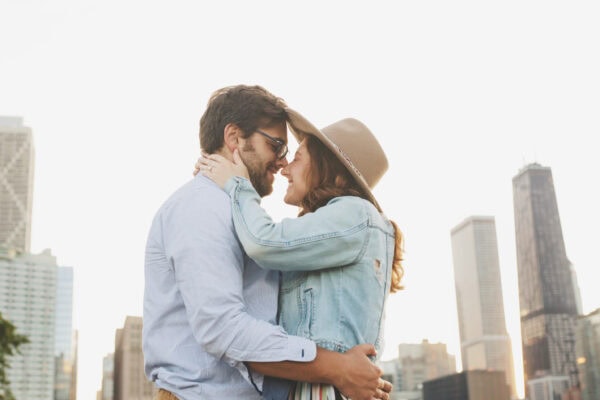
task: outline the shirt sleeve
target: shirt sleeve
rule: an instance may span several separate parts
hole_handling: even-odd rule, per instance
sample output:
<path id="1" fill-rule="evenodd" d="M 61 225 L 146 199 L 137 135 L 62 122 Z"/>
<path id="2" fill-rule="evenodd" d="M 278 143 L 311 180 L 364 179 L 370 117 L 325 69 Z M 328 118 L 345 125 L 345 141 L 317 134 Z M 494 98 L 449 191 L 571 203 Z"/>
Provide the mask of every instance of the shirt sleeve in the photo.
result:
<path id="1" fill-rule="evenodd" d="M 235 229 L 246 253 L 264 268 L 286 271 L 305 271 L 316 270 L 347 265 L 357 261 L 362 255 L 368 243 L 368 222 L 367 201 L 356 197 L 345 196 L 333 199 L 325 206 L 315 211 L 296 218 L 286 218 L 276 224 L 260 205 L 261 198 L 247 179 L 235 176 L 229 179 L 224 188 L 231 196 L 231 205 Z"/>
<path id="2" fill-rule="evenodd" d="M 316 345 L 310 340 L 300 337 L 287 335 L 282 328 L 251 316 L 247 313 L 243 295 L 243 282 L 244 254 L 235 236 L 232 224 L 228 196 L 216 187 L 201 186 L 195 195 L 181 199 L 166 212 L 163 219 L 165 249 L 175 272 L 176 281 L 185 305 L 188 320 L 196 340 L 206 352 L 244 371 L 243 361 L 255 361 L 262 362 L 287 360 L 304 362 L 311 361 L 316 357 Z"/>

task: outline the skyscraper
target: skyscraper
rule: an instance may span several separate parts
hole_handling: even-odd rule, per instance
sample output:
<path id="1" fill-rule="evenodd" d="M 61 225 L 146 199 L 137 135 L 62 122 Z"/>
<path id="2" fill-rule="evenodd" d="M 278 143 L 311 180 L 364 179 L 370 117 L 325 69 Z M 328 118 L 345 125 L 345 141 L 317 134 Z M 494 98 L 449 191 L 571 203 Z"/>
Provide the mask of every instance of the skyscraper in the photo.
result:
<path id="1" fill-rule="evenodd" d="M 503 371 L 512 395 L 516 393 L 511 341 L 506 329 L 506 325 L 497 244 L 495 220 L 492 216 L 473 216 L 466 219 L 451 230 L 451 237 L 458 317 L 461 345 L 461 354 L 463 370 L 467 371 L 478 370 L 488 370 Z"/>
<path id="2" fill-rule="evenodd" d="M 62 354 L 70 358 L 73 352 L 73 268 L 60 266 L 57 270 L 56 320 L 55 327 L 55 353 L 57 356 Z"/>
<path id="3" fill-rule="evenodd" d="M 23 125 L 22 117 L 0 117 L 0 247 L 13 248 L 23 252 L 29 252 L 30 248 L 33 183 L 33 176 L 34 150 L 31 129 Z"/>
<path id="4" fill-rule="evenodd" d="M 571 389 L 578 387 L 578 379 L 575 352 L 574 334 L 577 316 L 577 307 L 569 261 L 566 254 L 552 174 L 550 168 L 535 163 L 525 166 L 513 179 L 513 194 L 521 325 L 525 381 L 536 378 L 546 377 L 557 381 L 567 377 Z"/>
<path id="5" fill-rule="evenodd" d="M 29 343 L 20 346 L 21 355 L 12 356 L 10 360 L 10 368 L 7 372 L 10 387 L 16 399 L 39 400 L 52 400 L 54 393 L 55 367 L 54 349 L 55 329 L 56 282 L 57 268 L 55 257 L 47 250 L 38 255 L 22 254 L 0 248 L 0 308 L 4 317 L 12 322 L 19 333 L 28 337 Z"/>
<path id="6" fill-rule="evenodd" d="M 55 346 L 54 350 L 55 358 L 55 377 L 54 400 L 73 400 L 72 393 L 74 389 L 75 382 L 73 378 L 75 366 L 75 353 L 73 323 L 73 267 L 58 267 L 57 271 L 56 294 L 55 337 Z"/>
<path id="7" fill-rule="evenodd" d="M 114 353 L 108 353 L 103 359 L 103 369 L 101 385 L 100 395 L 98 400 L 113 400 L 114 388 L 113 382 L 114 370 Z"/>

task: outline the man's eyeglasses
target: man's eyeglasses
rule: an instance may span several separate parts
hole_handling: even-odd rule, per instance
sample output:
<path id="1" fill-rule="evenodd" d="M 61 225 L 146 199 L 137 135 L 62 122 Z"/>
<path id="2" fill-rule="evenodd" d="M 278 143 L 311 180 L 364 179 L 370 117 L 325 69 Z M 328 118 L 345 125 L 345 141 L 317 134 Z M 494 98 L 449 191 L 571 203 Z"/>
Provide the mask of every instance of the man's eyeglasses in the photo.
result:
<path id="1" fill-rule="evenodd" d="M 275 151 L 276 156 L 278 160 L 285 158 L 288 153 L 288 148 L 285 142 L 282 140 L 278 138 L 273 137 L 266 133 L 262 131 L 257 129 L 256 132 L 267 138 L 271 141 L 276 144 Z"/>

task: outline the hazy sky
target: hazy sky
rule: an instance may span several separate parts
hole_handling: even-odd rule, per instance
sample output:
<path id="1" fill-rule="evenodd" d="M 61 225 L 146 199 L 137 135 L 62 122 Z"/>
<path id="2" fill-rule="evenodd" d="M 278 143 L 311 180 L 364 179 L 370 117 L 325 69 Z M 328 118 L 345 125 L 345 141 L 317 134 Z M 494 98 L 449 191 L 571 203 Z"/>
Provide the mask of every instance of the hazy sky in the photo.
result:
<path id="1" fill-rule="evenodd" d="M 600 193 L 597 137 L 600 130 L 600 3 L 593 1 L 421 1 L 405 2 L 307 1 L 294 3 L 277 1 L 178 1 L 0 0 L 0 115 L 21 116 L 34 133 L 36 156 L 32 248 L 34 253 L 50 247 L 61 265 L 75 267 L 74 324 L 79 331 L 79 399 L 93 399 L 101 381 L 102 356 L 113 351 L 115 330 L 123 326 L 125 316 L 142 314 L 144 242 L 153 214 L 170 193 L 189 179 L 198 154 L 198 120 L 212 91 L 227 84 L 261 84 L 283 98 L 320 127 L 350 115 L 365 122 L 379 138 L 390 160 L 390 169 L 374 191 L 387 215 L 397 222 L 406 235 L 406 290 L 390 296 L 384 359 L 394 358 L 397 343 L 444 342 L 460 361 L 450 238 L 450 230 L 469 215 L 495 216 L 508 329 L 515 349 L 517 373 L 521 373 L 520 340 L 511 178 L 526 164 L 535 161 L 552 168 L 567 252 L 578 273 L 585 312 L 600 307 L 600 294 L 594 272 L 598 265 L 596 230 L 600 224 Z M 278 218 L 295 215 L 295 210 L 281 203 L 284 182 L 279 177 L 276 193 L 263 203 Z"/>

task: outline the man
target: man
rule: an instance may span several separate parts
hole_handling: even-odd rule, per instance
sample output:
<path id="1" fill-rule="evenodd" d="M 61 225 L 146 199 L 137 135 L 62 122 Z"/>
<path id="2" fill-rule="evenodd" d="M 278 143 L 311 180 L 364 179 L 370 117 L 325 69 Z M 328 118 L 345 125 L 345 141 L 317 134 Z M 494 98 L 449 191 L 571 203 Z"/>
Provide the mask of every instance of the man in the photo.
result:
<path id="1" fill-rule="evenodd" d="M 367 358 L 375 351 L 372 345 L 360 345 L 343 354 L 317 348 L 313 342 L 304 338 L 288 335 L 275 323 L 279 280 L 277 272 L 263 270 L 246 256 L 235 235 L 227 194 L 206 177 L 199 175 L 174 193 L 160 208 L 153 221 L 146 246 L 143 344 L 146 376 L 160 388 L 159 399 L 259 399 L 263 381 L 263 374 L 295 380 L 331 383 L 352 399 L 386 398 L 391 386 L 380 379 L 381 370 Z M 239 85 L 220 89 L 213 94 L 200 121 L 200 144 L 204 152 L 220 154 L 230 159 L 236 148 L 248 168 L 251 182 L 262 197 L 272 193 L 274 176 L 287 162 L 287 117 L 284 102 L 261 87 Z"/>

